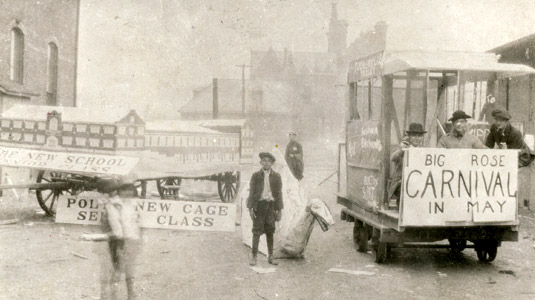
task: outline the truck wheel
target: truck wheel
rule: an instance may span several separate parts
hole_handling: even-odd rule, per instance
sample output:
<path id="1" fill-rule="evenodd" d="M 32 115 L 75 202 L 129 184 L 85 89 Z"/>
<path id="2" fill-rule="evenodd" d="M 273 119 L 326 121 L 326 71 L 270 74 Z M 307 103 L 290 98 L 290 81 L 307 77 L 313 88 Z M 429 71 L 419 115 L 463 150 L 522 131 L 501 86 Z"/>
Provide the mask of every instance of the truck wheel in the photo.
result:
<path id="1" fill-rule="evenodd" d="M 355 220 L 354 224 L 353 233 L 353 239 L 356 250 L 360 252 L 366 252 L 368 249 L 368 230 L 364 225 L 362 222 Z"/>
<path id="2" fill-rule="evenodd" d="M 385 263 L 387 258 L 388 252 L 388 247 L 387 243 L 383 242 L 377 242 L 377 244 L 373 246 L 372 247 L 372 254 L 376 263 Z"/>
<path id="3" fill-rule="evenodd" d="M 459 253 L 466 249 L 467 243 L 467 241 L 462 239 L 448 239 L 450 246 L 450 250 L 455 253 Z"/>
<path id="4" fill-rule="evenodd" d="M 488 240 L 486 241 L 477 241 L 475 244 L 475 248 L 479 261 L 486 263 L 492 262 L 496 257 L 497 253 L 497 242 L 493 240 Z"/>

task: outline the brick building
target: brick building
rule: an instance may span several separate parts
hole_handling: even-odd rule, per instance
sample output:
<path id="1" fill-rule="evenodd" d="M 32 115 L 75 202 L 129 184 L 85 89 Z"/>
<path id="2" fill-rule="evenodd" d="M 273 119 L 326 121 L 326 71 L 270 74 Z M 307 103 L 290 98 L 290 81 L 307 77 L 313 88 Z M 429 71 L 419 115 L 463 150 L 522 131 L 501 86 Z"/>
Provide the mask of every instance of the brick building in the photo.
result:
<path id="1" fill-rule="evenodd" d="M 4 111 L 16 103 L 24 104 L 76 106 L 77 41 L 78 37 L 80 0 L 26 0 L 22 1 L 0 1 L 0 112 Z"/>

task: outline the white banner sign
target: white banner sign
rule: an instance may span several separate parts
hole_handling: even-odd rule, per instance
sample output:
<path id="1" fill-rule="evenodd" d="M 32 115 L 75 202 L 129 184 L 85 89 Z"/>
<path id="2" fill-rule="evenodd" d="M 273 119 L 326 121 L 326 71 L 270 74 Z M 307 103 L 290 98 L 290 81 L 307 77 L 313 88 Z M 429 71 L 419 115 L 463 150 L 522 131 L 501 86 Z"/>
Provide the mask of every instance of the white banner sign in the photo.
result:
<path id="1" fill-rule="evenodd" d="M 436 149 L 424 148 L 412 148 L 405 152 L 403 172 L 401 226 L 445 226 L 454 224 L 515 221 L 517 212 L 517 190 L 518 152 L 513 150 Z"/>
<path id="2" fill-rule="evenodd" d="M 96 174 L 125 175 L 129 173 L 135 166 L 140 159 L 133 157 L 113 156 L 109 155 L 57 152 L 34 150 L 19 148 L 0 147 L 0 166 L 13 167 L 20 167 L 69 172 L 74 172 Z"/>
<path id="3" fill-rule="evenodd" d="M 179 201 L 148 199 L 135 199 L 137 202 L 136 210 L 140 217 L 140 226 L 146 228 L 172 229 L 179 230 L 220 231 L 234 232 L 235 228 L 236 207 L 235 204 Z M 99 203 L 98 199 L 103 196 L 98 193 L 93 192 L 89 193 L 83 193 L 77 196 L 72 196 L 64 195 L 60 196 L 57 206 L 56 219 L 56 223 L 86 224 L 84 225 L 100 225 L 102 219 L 106 214 L 106 210 L 104 205 Z"/>

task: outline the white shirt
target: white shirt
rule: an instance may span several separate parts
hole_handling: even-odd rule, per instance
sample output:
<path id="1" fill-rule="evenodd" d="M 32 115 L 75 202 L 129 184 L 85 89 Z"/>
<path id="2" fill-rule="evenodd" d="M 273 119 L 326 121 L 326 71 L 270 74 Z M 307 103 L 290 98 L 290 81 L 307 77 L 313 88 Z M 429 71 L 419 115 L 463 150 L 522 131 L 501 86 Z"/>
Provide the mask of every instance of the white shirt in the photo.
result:
<path id="1" fill-rule="evenodd" d="M 269 178 L 271 171 L 272 170 L 265 171 L 267 170 L 263 170 L 264 174 L 264 188 L 262 194 L 262 200 L 274 201 L 272 194 L 270 187 Z"/>

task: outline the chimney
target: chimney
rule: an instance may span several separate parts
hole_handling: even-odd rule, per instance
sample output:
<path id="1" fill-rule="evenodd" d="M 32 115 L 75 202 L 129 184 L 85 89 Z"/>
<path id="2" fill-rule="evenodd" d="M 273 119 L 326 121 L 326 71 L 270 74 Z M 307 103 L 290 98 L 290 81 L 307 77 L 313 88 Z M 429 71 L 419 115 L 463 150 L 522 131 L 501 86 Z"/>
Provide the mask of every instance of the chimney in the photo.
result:
<path id="1" fill-rule="evenodd" d="M 217 78 L 213 78 L 213 119 L 218 119 L 219 115 L 218 98 L 218 80 Z"/>

